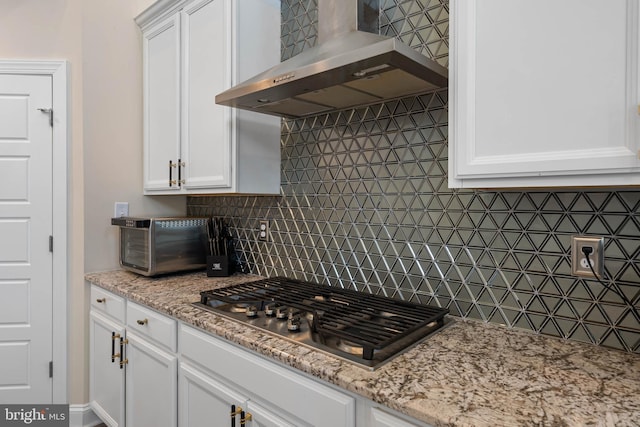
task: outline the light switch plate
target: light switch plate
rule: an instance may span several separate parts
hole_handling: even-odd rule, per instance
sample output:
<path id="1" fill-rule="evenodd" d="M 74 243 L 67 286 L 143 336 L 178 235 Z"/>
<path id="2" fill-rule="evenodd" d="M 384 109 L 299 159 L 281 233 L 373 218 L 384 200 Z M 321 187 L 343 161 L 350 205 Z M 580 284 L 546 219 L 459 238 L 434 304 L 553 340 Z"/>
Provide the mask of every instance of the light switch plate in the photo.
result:
<path id="1" fill-rule="evenodd" d="M 114 209 L 114 218 L 116 218 L 125 217 L 129 215 L 129 206 L 128 202 L 115 202 Z"/>

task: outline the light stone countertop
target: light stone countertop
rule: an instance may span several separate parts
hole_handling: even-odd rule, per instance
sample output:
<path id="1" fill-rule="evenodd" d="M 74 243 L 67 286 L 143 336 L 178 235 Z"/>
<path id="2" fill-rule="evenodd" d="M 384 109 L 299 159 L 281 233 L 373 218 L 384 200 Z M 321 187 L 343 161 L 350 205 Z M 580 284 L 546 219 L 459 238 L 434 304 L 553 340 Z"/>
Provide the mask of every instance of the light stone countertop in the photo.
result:
<path id="1" fill-rule="evenodd" d="M 199 300 L 199 291 L 260 279 L 260 276 L 240 275 L 224 278 L 208 278 L 204 272 L 179 274 L 149 279 L 123 270 L 86 274 L 87 281 L 131 300 L 145 305 L 280 362 L 434 426 L 617 426 L 640 426 L 640 355 L 611 350 L 597 346 L 542 336 L 493 324 L 456 319 L 453 324 L 372 372 L 336 358 L 254 329 L 190 305 Z"/>

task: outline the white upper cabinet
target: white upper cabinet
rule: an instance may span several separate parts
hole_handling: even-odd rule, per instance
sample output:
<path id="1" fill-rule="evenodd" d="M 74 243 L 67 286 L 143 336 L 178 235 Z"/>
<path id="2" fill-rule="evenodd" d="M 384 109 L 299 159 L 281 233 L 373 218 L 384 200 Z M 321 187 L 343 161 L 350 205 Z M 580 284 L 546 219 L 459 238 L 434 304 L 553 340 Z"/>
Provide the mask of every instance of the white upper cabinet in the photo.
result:
<path id="1" fill-rule="evenodd" d="M 231 109 L 216 105 L 214 101 L 215 96 L 232 85 L 232 67 L 223 64 L 232 64 L 230 36 L 230 28 L 232 17 L 230 4 L 220 0 L 200 0 L 187 5 L 182 12 L 182 89 L 182 141 L 188 141 L 182 151 L 185 165 L 184 172 L 185 188 L 191 189 L 221 187 L 228 188 L 232 187 L 231 170 L 232 155 L 231 151 L 232 129 L 230 125 L 233 118 Z"/>
<path id="2" fill-rule="evenodd" d="M 179 16 L 175 15 L 161 21 L 148 30 L 144 35 L 144 105 L 144 186 L 146 190 L 153 190 L 180 189 L 176 184 L 169 185 L 169 162 L 176 163 L 180 156 L 180 85 L 180 38 L 179 34 L 180 24 Z"/>
<path id="3" fill-rule="evenodd" d="M 640 137 L 638 53 L 638 0 L 535 0 L 451 0 L 449 134 L 449 187 L 484 187 L 612 186 L 640 184 Z"/>
<path id="4" fill-rule="evenodd" d="M 236 112 L 232 108 L 215 105 L 215 96 L 230 87 L 278 63 L 280 58 L 280 7 L 278 1 L 262 0 L 239 2 L 228 0 L 160 0 L 135 19 L 143 32 L 144 88 L 144 194 L 218 194 L 233 193 L 278 194 L 280 184 L 280 119 L 247 112 Z"/>

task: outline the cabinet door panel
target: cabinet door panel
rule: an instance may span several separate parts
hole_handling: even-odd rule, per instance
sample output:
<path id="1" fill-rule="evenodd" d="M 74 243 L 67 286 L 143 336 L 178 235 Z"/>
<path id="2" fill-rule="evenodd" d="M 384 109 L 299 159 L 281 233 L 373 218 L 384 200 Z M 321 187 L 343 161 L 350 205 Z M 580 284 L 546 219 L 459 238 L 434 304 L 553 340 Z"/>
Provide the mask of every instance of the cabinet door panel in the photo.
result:
<path id="1" fill-rule="evenodd" d="M 419 425 L 407 422 L 380 410 L 376 408 L 371 408 L 371 427 L 417 427 Z"/>
<path id="2" fill-rule="evenodd" d="M 481 2 L 452 1 L 452 30 L 450 164 L 451 185 L 456 186 L 455 180 L 478 180 L 479 186 L 558 185 L 588 185 L 607 184 L 605 175 L 640 172 L 637 111 L 638 49 L 638 5 L 636 0 L 603 3 L 597 0 L 535 1 L 488 0 Z"/>
<path id="3" fill-rule="evenodd" d="M 231 60 L 230 43 L 231 8 L 229 0 L 201 0 L 187 6 L 182 14 L 183 78 L 183 120 L 182 137 L 183 145 L 182 149 L 185 166 L 185 187 L 189 189 L 223 187 L 231 187 L 231 142 L 232 110 L 227 107 L 216 105 L 214 101 L 215 95 L 223 91 L 231 86 Z"/>
<path id="4" fill-rule="evenodd" d="M 283 412 L 317 427 L 353 427 L 355 423 L 355 401 L 352 397 L 296 373 L 232 345 L 225 341 L 183 324 L 180 328 L 179 337 L 182 358 L 212 371 L 256 396 L 260 403 L 268 402 L 270 408 L 282 408 Z M 279 390 L 275 394 L 272 390 Z"/>
<path id="5" fill-rule="evenodd" d="M 160 23 L 144 34 L 143 44 L 144 66 L 144 124 L 145 128 L 144 137 L 144 184 L 145 190 L 165 190 L 172 189 L 179 190 L 178 185 L 169 185 L 169 161 L 176 163 L 180 157 L 179 151 L 180 143 L 180 84 L 180 49 L 179 16 L 174 16 Z M 177 167 L 172 170 L 173 179 L 177 179 Z"/>
<path id="6" fill-rule="evenodd" d="M 128 363 L 126 367 L 126 418 L 128 426 L 145 427 L 173 427 L 177 425 L 177 357 L 164 351 L 129 332 L 127 337 L 126 356 Z"/>
<path id="7" fill-rule="evenodd" d="M 124 327 L 91 310 L 90 317 L 90 400 L 92 409 L 101 419 L 111 427 L 124 426 L 125 394 L 125 369 L 120 369 L 119 358 L 112 362 L 111 354 L 112 348 L 112 333 L 114 332 L 124 338 Z M 119 345 L 115 345 L 115 352 L 119 353 Z"/>
<path id="8" fill-rule="evenodd" d="M 230 425 L 230 413 L 231 405 L 241 406 L 246 409 L 246 397 L 234 391 L 195 368 L 185 363 L 181 363 L 179 375 L 180 417 L 180 427 L 207 427 L 226 426 Z"/>
<path id="9" fill-rule="evenodd" d="M 133 331 L 143 337 L 150 342 L 161 347 L 170 352 L 177 352 L 177 321 L 133 302 L 129 301 L 126 308 L 127 318 L 126 324 L 128 331 Z"/>
<path id="10" fill-rule="evenodd" d="M 124 323 L 125 319 L 125 299 L 94 285 L 91 288 L 91 310 L 103 313 L 108 316 L 119 322 Z"/>
<path id="11" fill-rule="evenodd" d="M 302 423 L 298 420 L 295 424 L 289 423 L 262 406 L 259 405 L 252 401 L 248 401 L 246 410 L 252 415 L 251 427 L 308 427 L 312 426 L 306 423 Z"/>

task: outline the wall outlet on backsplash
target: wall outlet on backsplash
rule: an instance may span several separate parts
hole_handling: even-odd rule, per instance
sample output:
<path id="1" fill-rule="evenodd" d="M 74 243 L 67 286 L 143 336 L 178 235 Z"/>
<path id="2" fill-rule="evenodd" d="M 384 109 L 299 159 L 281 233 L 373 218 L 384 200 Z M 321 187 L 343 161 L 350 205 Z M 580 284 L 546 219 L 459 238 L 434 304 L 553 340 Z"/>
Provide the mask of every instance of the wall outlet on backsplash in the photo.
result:
<path id="1" fill-rule="evenodd" d="M 590 277 L 594 277 L 594 271 L 596 278 L 603 278 L 604 256 L 604 238 L 591 236 L 572 236 L 571 254 L 572 264 L 572 274 L 577 276 Z"/>
<path id="2" fill-rule="evenodd" d="M 267 220 L 260 220 L 259 225 L 259 227 L 258 240 L 263 241 L 269 241 L 269 221 Z"/>

